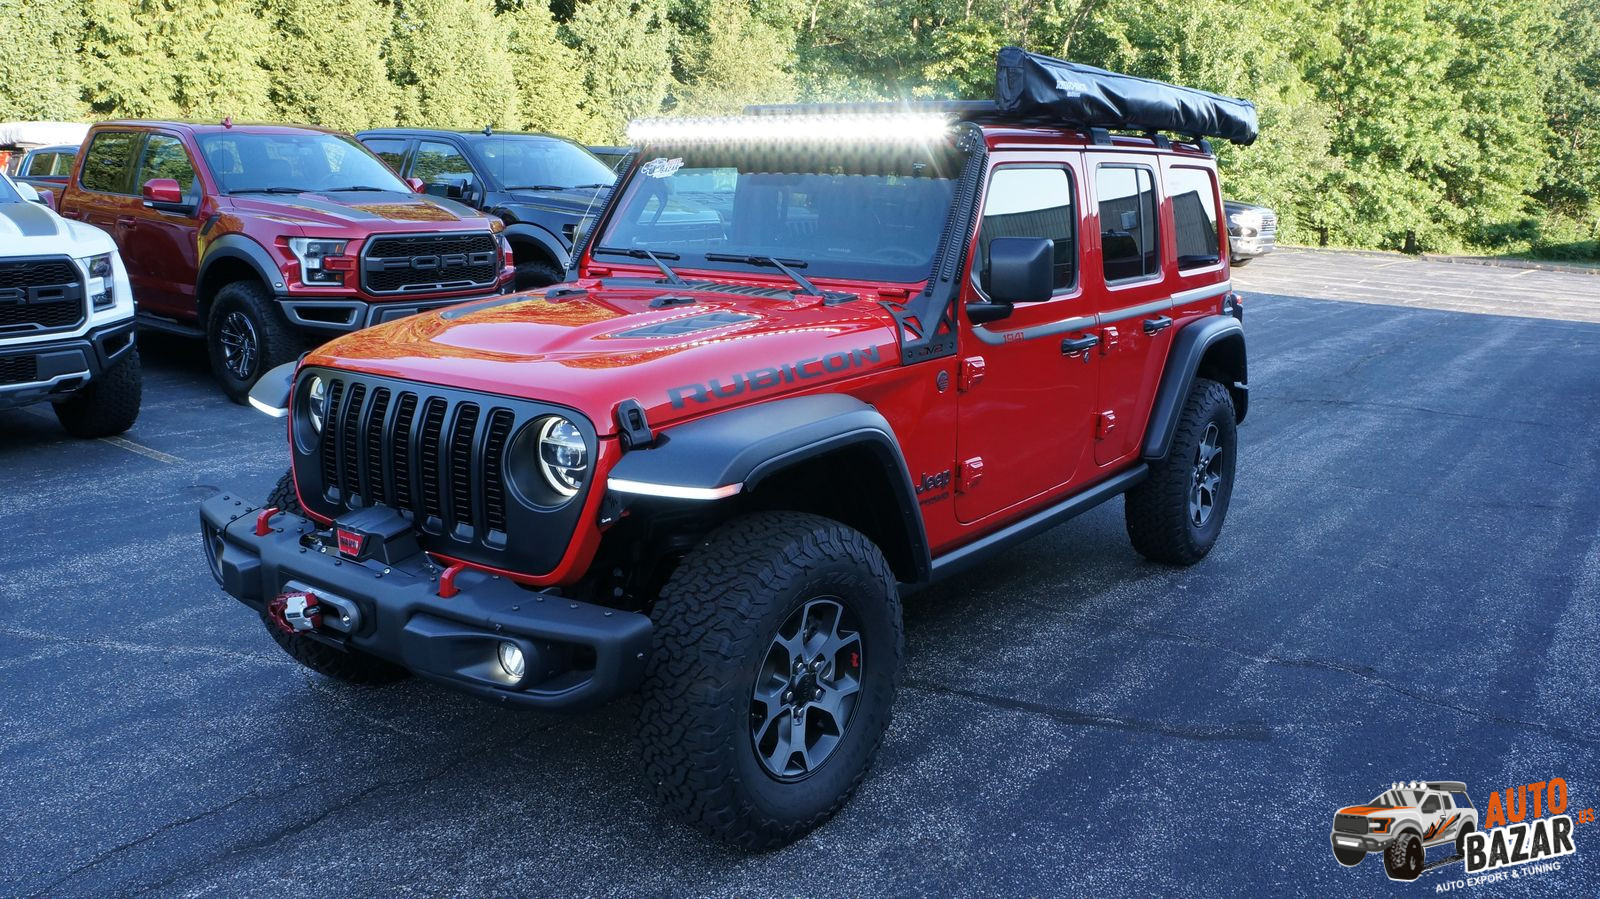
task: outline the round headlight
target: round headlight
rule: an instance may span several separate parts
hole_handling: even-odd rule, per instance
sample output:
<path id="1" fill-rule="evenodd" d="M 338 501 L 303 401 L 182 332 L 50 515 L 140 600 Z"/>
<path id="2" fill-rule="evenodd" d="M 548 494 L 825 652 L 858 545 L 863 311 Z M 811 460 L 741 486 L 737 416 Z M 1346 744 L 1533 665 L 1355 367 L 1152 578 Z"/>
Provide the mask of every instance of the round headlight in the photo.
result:
<path id="1" fill-rule="evenodd" d="M 323 429 L 327 400 L 325 382 L 320 376 L 313 376 L 308 392 L 308 414 L 314 431 L 320 433 Z"/>
<path id="2" fill-rule="evenodd" d="M 557 416 L 550 416 L 541 423 L 538 438 L 538 460 L 540 469 L 547 483 L 562 496 L 574 496 L 584 483 L 588 467 L 587 448 L 581 431 L 570 420 Z"/>

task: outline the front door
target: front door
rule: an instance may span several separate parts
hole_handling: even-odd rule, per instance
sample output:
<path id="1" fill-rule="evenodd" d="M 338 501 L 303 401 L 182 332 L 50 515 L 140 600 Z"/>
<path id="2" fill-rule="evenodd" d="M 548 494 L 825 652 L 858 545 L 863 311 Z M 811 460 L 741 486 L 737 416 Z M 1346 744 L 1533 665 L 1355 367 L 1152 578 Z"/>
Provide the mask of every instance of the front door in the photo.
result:
<path id="1" fill-rule="evenodd" d="M 1083 351 L 1095 329 L 1094 311 L 1085 307 L 1079 263 L 1079 153 L 1043 151 L 1001 161 L 991 172 L 983 203 L 983 216 L 962 303 L 986 300 L 988 242 L 995 237 L 1044 237 L 1055 241 L 1055 295 L 1048 301 L 1016 305 L 1010 317 L 976 326 L 963 316 L 959 386 L 955 508 L 960 522 L 975 522 L 1083 478 L 1085 450 L 1090 438 L 1096 371 L 1093 355 Z"/>
<path id="2" fill-rule="evenodd" d="M 192 209 L 187 213 L 158 210 L 140 203 L 132 208 L 123 244 L 123 255 L 135 296 L 143 310 L 168 318 L 191 321 L 199 315 L 195 298 L 198 270 L 198 220 L 196 216 L 200 198 L 200 188 L 193 163 L 179 137 L 154 131 L 146 136 L 133 188 L 142 194 L 142 185 L 153 179 L 171 179 L 177 181 Z"/>

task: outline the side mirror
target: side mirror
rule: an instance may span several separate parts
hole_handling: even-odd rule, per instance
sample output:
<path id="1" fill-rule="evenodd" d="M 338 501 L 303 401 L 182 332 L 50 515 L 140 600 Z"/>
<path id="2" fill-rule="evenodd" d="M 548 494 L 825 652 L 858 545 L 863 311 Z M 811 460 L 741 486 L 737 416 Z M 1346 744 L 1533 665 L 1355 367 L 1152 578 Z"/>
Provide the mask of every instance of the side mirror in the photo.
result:
<path id="1" fill-rule="evenodd" d="M 146 181 L 142 187 L 142 195 L 146 206 L 162 211 L 184 214 L 193 214 L 195 208 L 185 200 L 182 189 L 175 179 L 157 178 Z"/>
<path id="2" fill-rule="evenodd" d="M 58 208 L 54 191 L 47 189 L 41 189 L 36 191 L 39 203 L 54 211 L 58 211 Z"/>
<path id="3" fill-rule="evenodd" d="M 415 177 L 408 177 L 403 180 L 414 193 L 426 193 L 426 184 L 422 179 Z"/>
<path id="4" fill-rule="evenodd" d="M 1054 241 L 1046 238 L 1016 237 L 996 237 L 989 242 L 989 294 L 994 305 L 1047 301 L 1053 296 L 1054 266 Z"/>
<path id="5" fill-rule="evenodd" d="M 299 364 L 299 359 L 279 365 L 265 372 L 252 387 L 248 396 L 250 405 L 258 411 L 275 418 L 285 417 L 289 414 L 290 398 L 294 375 Z"/>
<path id="6" fill-rule="evenodd" d="M 31 202 L 40 202 L 40 196 L 38 192 L 32 185 L 25 182 L 18 181 L 13 183 L 19 195 L 26 201 Z"/>

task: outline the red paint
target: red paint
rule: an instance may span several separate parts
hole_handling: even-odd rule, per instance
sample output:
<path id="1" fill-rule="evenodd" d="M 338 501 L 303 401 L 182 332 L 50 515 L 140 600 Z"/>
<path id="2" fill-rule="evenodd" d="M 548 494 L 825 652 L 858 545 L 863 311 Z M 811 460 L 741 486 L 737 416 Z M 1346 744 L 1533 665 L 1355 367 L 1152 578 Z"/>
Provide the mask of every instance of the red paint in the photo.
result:
<path id="1" fill-rule="evenodd" d="M 266 536 L 271 530 L 269 522 L 272 517 L 280 511 L 277 507 L 267 507 L 259 512 L 256 518 L 255 531 L 255 536 Z"/>
<path id="2" fill-rule="evenodd" d="M 359 557 L 364 543 L 365 538 L 361 535 L 341 528 L 336 528 L 336 535 L 339 552 L 348 557 L 354 558 Z"/>
<path id="3" fill-rule="evenodd" d="M 457 563 L 449 566 L 440 574 L 437 595 L 441 598 L 447 599 L 452 598 L 458 594 L 459 590 L 455 582 L 457 576 L 468 567 L 465 563 Z"/>

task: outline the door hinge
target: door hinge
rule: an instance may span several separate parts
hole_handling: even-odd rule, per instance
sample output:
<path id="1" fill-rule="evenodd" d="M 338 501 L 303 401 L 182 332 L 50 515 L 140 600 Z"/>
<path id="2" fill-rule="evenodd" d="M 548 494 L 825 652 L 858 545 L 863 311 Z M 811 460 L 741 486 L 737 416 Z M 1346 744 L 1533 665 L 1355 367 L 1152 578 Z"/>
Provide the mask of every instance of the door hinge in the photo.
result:
<path id="1" fill-rule="evenodd" d="M 958 381 L 958 391 L 964 393 L 977 386 L 984 379 L 986 368 L 985 359 L 979 355 L 962 359 Z"/>
<path id="2" fill-rule="evenodd" d="M 1109 326 L 1101 329 L 1101 338 L 1099 346 L 1101 356 L 1109 354 L 1119 341 L 1119 333 L 1117 327 Z"/>
<path id="3" fill-rule="evenodd" d="M 982 457 L 974 457 L 960 463 L 956 484 L 956 491 L 963 493 L 968 492 L 977 486 L 982 480 L 984 469 L 984 463 Z"/>
<path id="4" fill-rule="evenodd" d="M 1116 427 L 1116 418 L 1114 410 L 1108 410 L 1097 413 L 1095 428 L 1095 439 L 1106 439 Z"/>

